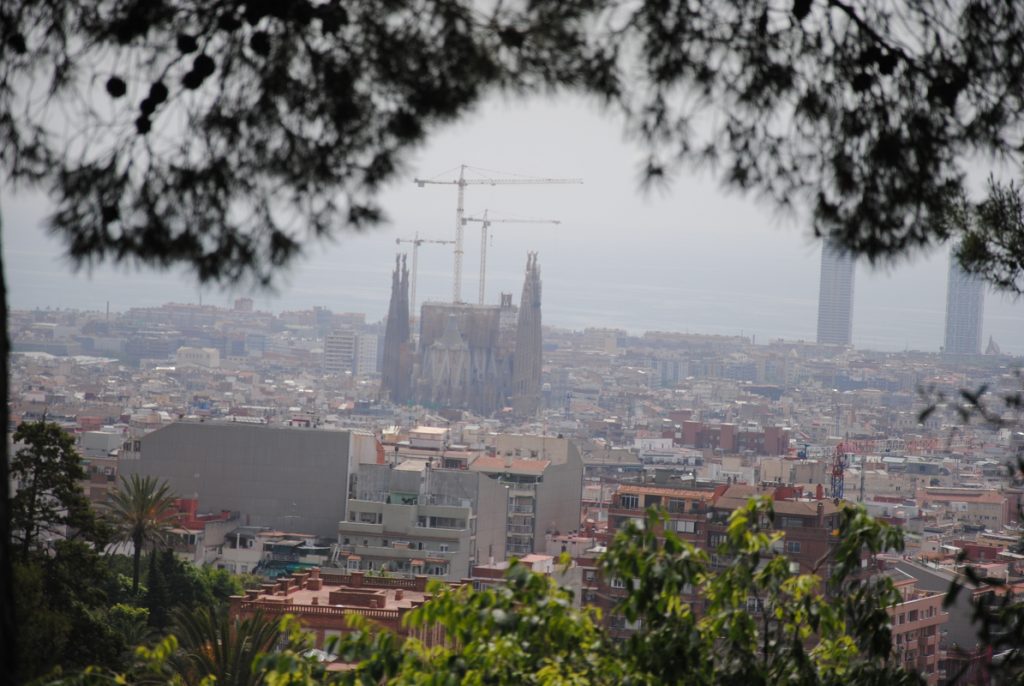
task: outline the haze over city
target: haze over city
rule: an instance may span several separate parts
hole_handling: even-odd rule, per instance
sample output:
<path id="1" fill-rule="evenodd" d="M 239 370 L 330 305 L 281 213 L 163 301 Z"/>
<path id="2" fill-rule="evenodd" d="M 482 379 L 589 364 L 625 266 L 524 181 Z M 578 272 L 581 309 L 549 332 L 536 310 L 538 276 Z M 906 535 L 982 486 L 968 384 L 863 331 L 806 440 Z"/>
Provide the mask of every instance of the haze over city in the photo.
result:
<path id="1" fill-rule="evenodd" d="M 0 684 L 197 686 L 463 684 L 969 686 L 1024 682 L 1024 12 L 1008 1 L 762 0 L 541 2 L 290 0 L 5 0 L 0 5 L 0 348 L 6 450 L 0 457 Z"/>
<path id="2" fill-rule="evenodd" d="M 545 324 L 580 329 L 589 326 L 619 327 L 635 333 L 652 330 L 755 336 L 756 341 L 815 339 L 821 244 L 811 240 L 803 210 L 781 216 L 770 203 L 722 189 L 706 171 L 686 169 L 664 189 L 640 190 L 639 151 L 623 139 L 620 123 L 583 99 L 532 100 L 523 105 L 492 98 L 469 118 L 442 131 L 414 156 L 402 180 L 392 184 L 380 200 L 391 222 L 360 234 L 340 233 L 334 243 L 310 244 L 305 255 L 281 278 L 276 294 L 207 288 L 201 293 L 204 303 L 227 305 L 238 295 L 253 295 L 258 308 L 273 311 L 324 306 L 337 311 L 363 311 L 374 322 L 387 311 L 388 283 L 398 237 L 453 238 L 455 189 L 449 186 L 415 187 L 412 177 L 454 178 L 461 163 L 494 170 L 493 176 L 581 177 L 582 186 L 469 187 L 466 194 L 466 215 L 558 219 L 559 226 L 520 224 L 494 225 L 488 255 L 488 302 L 496 302 L 499 292 L 518 292 L 526 251 L 539 251 L 545 284 Z M 15 308 L 60 307 L 116 311 L 171 301 L 196 303 L 201 295 L 191 276 L 101 267 L 72 275 L 58 242 L 46 236 L 42 225 L 50 208 L 44 198 L 3 189 L 4 246 L 10 302 Z M 943 342 L 948 254 L 945 248 L 877 268 L 858 262 L 854 296 L 853 345 L 869 349 L 938 351 Z M 992 337 L 1005 353 L 1024 354 L 1024 303 L 990 292 L 986 297 L 982 338 Z M 420 250 L 417 301 L 451 299 L 452 247 L 425 245 Z M 479 254 L 479 224 L 466 226 L 463 297 L 475 303 Z"/>

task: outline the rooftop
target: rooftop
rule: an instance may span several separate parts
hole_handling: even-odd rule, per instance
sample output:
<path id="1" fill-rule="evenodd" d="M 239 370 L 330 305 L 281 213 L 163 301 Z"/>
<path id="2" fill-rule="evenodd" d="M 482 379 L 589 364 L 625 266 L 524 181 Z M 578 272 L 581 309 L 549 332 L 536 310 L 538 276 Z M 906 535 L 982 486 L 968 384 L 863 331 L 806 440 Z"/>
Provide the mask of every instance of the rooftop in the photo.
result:
<path id="1" fill-rule="evenodd" d="M 542 474 L 552 462 L 548 460 L 540 459 L 509 458 L 480 455 L 468 465 L 470 470 L 491 473 L 510 473 L 515 474 L 538 475 Z"/>
<path id="2" fill-rule="evenodd" d="M 619 487 L 618 494 L 655 495 L 678 498 L 683 498 L 697 500 L 710 500 L 713 494 L 711 491 L 645 485 L 631 484 L 624 484 Z"/>

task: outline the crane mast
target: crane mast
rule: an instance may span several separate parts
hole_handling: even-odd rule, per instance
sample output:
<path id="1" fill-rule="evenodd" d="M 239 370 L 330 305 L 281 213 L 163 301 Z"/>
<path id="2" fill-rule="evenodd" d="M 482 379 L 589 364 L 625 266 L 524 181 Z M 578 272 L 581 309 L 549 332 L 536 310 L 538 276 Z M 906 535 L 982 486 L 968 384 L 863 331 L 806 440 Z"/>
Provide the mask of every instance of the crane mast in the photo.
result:
<path id="1" fill-rule="evenodd" d="M 527 219 L 494 219 L 488 217 L 488 210 L 485 211 L 482 217 L 469 217 L 462 220 L 464 224 L 470 222 L 474 222 L 481 223 L 482 228 L 481 235 L 481 247 L 478 302 L 483 306 L 485 299 L 485 289 L 488 231 L 491 224 L 500 223 L 560 224 L 559 220 Z"/>
<path id="2" fill-rule="evenodd" d="M 408 239 L 396 238 L 396 245 L 400 245 L 403 243 L 410 243 L 413 245 L 412 266 L 412 272 L 410 282 L 410 300 L 411 318 L 416 320 L 416 286 L 418 266 L 418 250 L 420 246 L 425 243 L 434 244 L 452 244 L 455 242 L 450 240 L 426 239 L 421 239 L 416 231 L 413 239 Z"/>
<path id="3" fill-rule="evenodd" d="M 843 499 L 845 494 L 845 472 L 849 464 L 843 443 L 839 443 L 836 447 L 833 455 L 833 459 L 831 471 L 831 494 L 837 503 Z"/>
<path id="4" fill-rule="evenodd" d="M 465 171 L 472 168 L 462 163 L 459 169 L 459 177 L 453 180 L 413 179 L 417 186 L 422 188 L 426 185 L 457 185 L 457 203 L 455 221 L 453 299 L 454 303 L 462 303 L 462 274 L 465 214 L 464 204 L 465 194 L 465 188 L 470 185 L 536 185 L 559 184 L 582 184 L 582 179 L 566 178 L 466 178 Z"/>

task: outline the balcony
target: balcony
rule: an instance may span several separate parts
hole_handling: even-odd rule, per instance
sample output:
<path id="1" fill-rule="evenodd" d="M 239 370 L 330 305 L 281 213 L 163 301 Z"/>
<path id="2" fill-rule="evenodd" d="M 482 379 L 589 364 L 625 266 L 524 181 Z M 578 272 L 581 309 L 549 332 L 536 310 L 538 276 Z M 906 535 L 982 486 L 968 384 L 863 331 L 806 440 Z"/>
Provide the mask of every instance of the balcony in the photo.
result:
<path id="1" fill-rule="evenodd" d="M 522 505 L 509 505 L 509 512 L 517 514 L 526 514 L 530 515 L 534 514 L 534 508 L 532 505 L 528 506 Z"/>
<path id="2" fill-rule="evenodd" d="M 355 535 L 364 534 L 374 534 L 379 535 L 384 533 L 384 523 L 370 523 L 346 521 L 340 521 L 338 527 L 339 532 Z"/>
<path id="3" fill-rule="evenodd" d="M 450 563 L 457 552 L 453 550 L 445 551 L 408 548 L 395 548 L 391 546 L 367 546 L 357 545 L 354 552 L 366 559 L 391 559 L 402 560 L 423 559 L 427 558 L 444 560 Z"/>

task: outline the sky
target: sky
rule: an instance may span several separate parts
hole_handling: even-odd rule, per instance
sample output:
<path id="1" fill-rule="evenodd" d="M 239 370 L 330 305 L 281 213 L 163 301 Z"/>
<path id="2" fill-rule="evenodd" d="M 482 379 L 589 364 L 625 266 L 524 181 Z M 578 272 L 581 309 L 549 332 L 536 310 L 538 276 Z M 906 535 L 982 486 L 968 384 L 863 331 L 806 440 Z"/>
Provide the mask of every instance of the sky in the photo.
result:
<path id="1" fill-rule="evenodd" d="M 487 302 L 497 302 L 499 292 L 512 292 L 518 303 L 527 251 L 538 250 L 543 282 L 544 323 L 578 330 L 590 325 L 622 328 L 634 332 L 663 330 L 754 336 L 756 341 L 815 339 L 820 244 L 811 239 L 806 216 L 780 216 L 771 204 L 721 188 L 710 172 L 685 170 L 665 189 L 646 192 L 639 189 L 641 150 L 624 139 L 621 123 L 586 101 L 569 97 L 509 101 L 494 97 L 469 116 L 441 130 L 410 157 L 404 173 L 380 198 L 390 222 L 365 233 L 340 235 L 330 243 L 310 244 L 305 255 L 281 278 L 275 293 L 197 288 L 188 274 L 105 267 L 74 273 L 57 243 L 42 228 L 51 206 L 43 196 L 2 189 L 3 249 L 11 305 L 15 308 L 62 307 L 116 311 L 174 301 L 226 305 L 243 294 L 254 297 L 258 308 L 275 311 L 325 306 L 337 312 L 365 312 L 370 322 L 385 316 L 397 238 L 454 238 L 455 186 L 416 186 L 413 177 L 455 179 L 459 164 L 494 170 L 494 176 L 579 177 L 583 185 L 471 186 L 466 190 L 466 215 L 480 215 L 486 209 L 493 216 L 560 220 L 560 225 L 494 224 L 488 251 Z M 870 349 L 937 351 L 942 344 L 948 253 L 943 248 L 884 268 L 858 264 L 854 303 L 854 345 Z M 986 298 L 984 341 L 992 334 L 1005 353 L 1024 354 L 1024 303 L 991 293 Z M 425 245 L 420 248 L 417 299 L 450 300 L 452 291 L 452 246 Z M 462 299 L 476 303 L 480 244 L 480 224 L 466 226 Z"/>

